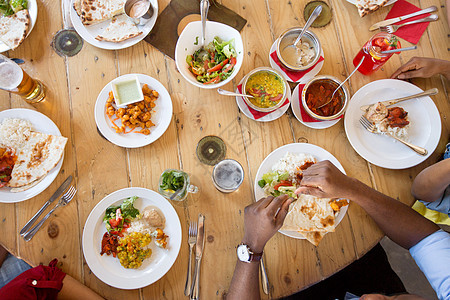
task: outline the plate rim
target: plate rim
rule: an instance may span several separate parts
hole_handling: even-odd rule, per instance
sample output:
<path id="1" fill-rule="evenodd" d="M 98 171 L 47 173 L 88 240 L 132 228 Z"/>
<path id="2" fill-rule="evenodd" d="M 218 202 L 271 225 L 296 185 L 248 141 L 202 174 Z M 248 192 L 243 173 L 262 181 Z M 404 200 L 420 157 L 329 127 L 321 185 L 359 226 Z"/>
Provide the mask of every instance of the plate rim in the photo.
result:
<path id="1" fill-rule="evenodd" d="M 38 195 L 48 188 L 54 181 L 58 175 L 62 166 L 64 159 L 64 151 L 60 160 L 56 166 L 44 177 L 49 177 L 49 181 L 44 180 L 36 185 L 35 187 L 41 186 L 41 189 L 36 191 L 21 199 L 17 199 L 11 200 L 6 201 L 0 197 L 0 203 L 16 203 L 25 201 L 30 199 Z M 46 125 L 53 128 L 51 129 L 58 133 L 59 136 L 63 136 L 62 135 L 58 127 L 49 117 L 38 111 L 30 109 L 24 108 L 13 108 L 0 111 L 0 123 L 4 118 L 10 118 L 1 116 L 13 112 L 17 112 L 18 117 L 16 117 L 21 119 L 20 112 L 26 112 L 26 114 L 34 114 L 43 120 L 49 123 Z M 27 190 L 22 192 L 14 193 L 9 192 L 9 194 L 14 195 L 19 195 L 25 193 L 30 190 Z M 51 134 L 51 133 L 44 132 L 44 133 Z"/>
<path id="2" fill-rule="evenodd" d="M 181 248 L 182 236 L 182 231 L 180 219 L 177 212 L 170 202 L 160 195 L 160 194 L 153 190 L 141 187 L 127 187 L 115 191 L 107 195 L 98 202 L 91 211 L 84 224 L 82 239 L 82 249 L 84 258 L 89 268 L 99 280 L 112 287 L 128 290 L 143 288 L 156 282 L 164 276 L 172 267 L 178 257 Z M 110 205 L 121 200 L 114 197 L 118 197 L 124 200 L 124 197 L 116 196 L 122 193 L 128 194 L 126 197 L 134 196 L 137 192 L 148 193 L 149 197 L 155 197 L 157 198 L 167 205 L 167 209 L 177 218 L 174 218 L 176 222 L 174 225 L 178 233 L 175 238 L 171 234 L 171 238 L 175 241 L 179 241 L 175 245 L 171 244 L 174 248 L 174 255 L 169 258 L 169 267 L 164 271 L 159 273 L 154 279 L 148 280 L 149 276 L 147 274 L 141 278 L 148 278 L 143 282 L 133 285 L 127 284 L 127 286 L 124 285 L 106 282 L 103 275 L 99 275 L 100 270 L 96 267 L 102 267 L 96 264 L 95 256 L 85 255 L 88 250 L 87 242 L 92 239 L 95 223 L 99 220 L 94 220 L 95 216 L 93 215 L 94 211 L 99 210 L 102 206 L 106 205 L 105 209 Z M 99 214 L 99 218 L 102 218 L 103 208 L 101 213 Z M 91 221 L 94 226 L 88 226 Z M 91 233 L 92 235 L 86 236 Z"/>
<path id="3" fill-rule="evenodd" d="M 264 164 L 268 161 L 271 156 L 274 156 L 286 148 L 297 147 L 302 147 L 314 149 L 316 151 L 322 151 L 322 153 L 330 156 L 332 160 L 331 161 L 340 171 L 346 174 L 345 170 L 342 165 L 339 161 L 335 156 L 325 149 L 321 147 L 314 144 L 306 143 L 292 143 L 284 145 L 277 148 L 267 155 L 261 163 L 255 175 L 253 193 L 256 201 L 260 201 L 257 199 L 258 187 L 259 189 L 258 180 L 259 176 L 262 171 L 261 170 Z M 307 239 L 299 233 L 295 231 L 288 231 L 279 229 L 278 232 L 289 237 L 297 239 Z M 336 227 L 340 224 L 344 217 L 346 216 L 349 205 L 342 207 L 336 218 Z M 308 153 L 312 155 L 317 159 L 317 158 L 313 153 L 309 153 L 308 150 L 300 150 L 301 152 L 296 153 Z M 283 152 L 286 153 L 287 151 Z"/>
<path id="4" fill-rule="evenodd" d="M 387 85 L 391 86 L 393 84 L 398 86 L 402 85 L 409 88 L 413 89 L 418 93 L 424 91 L 419 87 L 411 83 L 402 80 L 392 79 L 382 79 L 373 81 L 365 85 L 356 91 L 350 100 L 344 118 L 344 125 L 346 136 L 352 147 L 362 158 L 372 164 L 382 168 L 399 170 L 413 167 L 423 162 L 430 157 L 438 145 L 442 131 L 442 121 L 439 112 L 435 103 L 429 96 L 421 97 L 419 101 L 426 101 L 426 105 L 430 105 L 430 116 L 434 115 L 438 118 L 429 118 L 433 120 L 438 120 L 439 125 L 436 129 L 432 128 L 432 133 L 434 130 L 436 137 L 436 141 L 431 140 L 431 136 L 427 143 L 432 144 L 426 156 L 417 155 L 415 160 L 412 163 L 407 161 L 404 162 L 400 161 L 396 164 L 392 166 L 392 162 L 384 163 L 381 161 L 375 160 L 371 158 L 361 150 L 357 144 L 358 139 L 353 133 L 351 121 L 354 119 L 350 120 L 353 109 L 357 112 L 361 110 L 355 105 L 360 105 L 360 103 L 355 103 L 354 99 L 361 94 L 367 89 L 372 88 L 379 85 L 385 87 Z M 433 121 L 430 125 L 433 125 Z"/>
<path id="5" fill-rule="evenodd" d="M 172 121 L 173 110 L 173 106 L 170 94 L 162 83 L 157 79 L 145 74 L 135 73 L 130 73 L 128 74 L 124 74 L 111 80 L 104 86 L 98 95 L 94 107 L 94 112 L 95 122 L 98 129 L 106 140 L 118 146 L 125 148 L 138 148 L 146 146 L 151 144 L 156 141 L 166 132 Z M 161 86 L 161 90 L 156 90 L 160 94 L 161 100 L 163 94 L 168 97 L 167 101 L 168 109 L 166 112 L 166 119 L 161 115 L 162 118 L 160 124 L 162 130 L 161 131 L 160 135 L 152 139 L 143 139 L 144 142 L 131 145 L 125 144 L 119 141 L 115 140 L 115 136 L 117 133 L 112 134 L 100 125 L 100 118 L 105 116 L 105 114 L 103 109 L 109 89 L 111 90 L 111 83 L 115 80 L 121 78 L 127 77 L 128 76 L 137 76 L 139 79 L 141 84 L 146 84 L 151 85 L 153 84 Z M 104 99 L 100 99 L 103 94 L 106 94 Z M 149 86 L 153 89 L 155 87 Z M 151 133 L 149 137 L 152 135 Z"/>

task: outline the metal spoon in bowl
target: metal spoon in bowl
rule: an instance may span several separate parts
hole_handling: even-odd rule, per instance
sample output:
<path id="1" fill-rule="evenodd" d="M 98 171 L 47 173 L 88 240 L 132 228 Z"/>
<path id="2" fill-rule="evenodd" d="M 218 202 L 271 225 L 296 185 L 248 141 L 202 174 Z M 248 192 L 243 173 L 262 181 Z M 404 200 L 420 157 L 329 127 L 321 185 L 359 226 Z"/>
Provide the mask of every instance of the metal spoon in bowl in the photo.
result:
<path id="1" fill-rule="evenodd" d="M 361 61 L 359 63 L 349 76 L 336 88 L 331 96 L 331 98 L 324 104 L 317 107 L 315 108 L 321 108 L 325 106 L 331 102 L 335 94 L 343 85 L 356 71 L 361 66 L 363 62 L 365 57 L 362 57 Z"/>
<path id="2" fill-rule="evenodd" d="M 202 27 L 202 32 L 201 47 L 202 49 L 205 45 L 206 39 L 206 23 L 209 7 L 209 1 L 207 0 L 201 0 L 200 4 L 200 8 Z"/>
<path id="3" fill-rule="evenodd" d="M 236 93 L 218 88 L 217 91 L 219 94 L 229 96 L 236 96 L 245 97 L 254 98 L 254 96 L 245 94 Z"/>
<path id="4" fill-rule="evenodd" d="M 308 19 L 305 25 L 297 38 L 292 45 L 290 45 L 286 46 L 283 50 L 289 47 L 295 47 L 296 51 L 298 48 L 298 44 L 306 31 L 308 30 L 311 25 L 320 14 L 322 11 L 322 6 L 320 5 L 318 5 L 314 10 Z"/>

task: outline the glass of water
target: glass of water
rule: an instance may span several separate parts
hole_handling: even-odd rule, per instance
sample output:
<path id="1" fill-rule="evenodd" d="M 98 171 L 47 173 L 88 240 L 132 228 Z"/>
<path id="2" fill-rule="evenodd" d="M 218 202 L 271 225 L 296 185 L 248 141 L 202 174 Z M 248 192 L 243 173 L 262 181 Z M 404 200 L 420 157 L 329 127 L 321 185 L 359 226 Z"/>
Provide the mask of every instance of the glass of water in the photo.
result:
<path id="1" fill-rule="evenodd" d="M 215 186 L 218 190 L 224 193 L 229 193 L 234 191 L 238 189 L 242 183 L 244 178 L 244 170 L 240 163 L 235 160 L 231 159 L 226 159 L 221 161 L 215 165 L 212 174 L 212 179 Z"/>

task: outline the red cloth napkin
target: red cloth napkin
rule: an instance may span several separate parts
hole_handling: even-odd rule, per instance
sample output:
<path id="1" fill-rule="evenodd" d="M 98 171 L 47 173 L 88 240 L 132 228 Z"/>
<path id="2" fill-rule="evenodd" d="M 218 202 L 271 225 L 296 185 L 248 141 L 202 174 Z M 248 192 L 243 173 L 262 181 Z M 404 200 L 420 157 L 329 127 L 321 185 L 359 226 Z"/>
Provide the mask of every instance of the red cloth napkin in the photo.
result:
<path id="1" fill-rule="evenodd" d="M 244 103 L 248 108 L 250 112 L 253 116 L 255 120 L 259 119 L 275 111 L 275 110 L 267 112 L 263 112 L 257 111 L 252 108 L 244 101 Z M 283 104 L 280 108 L 288 104 L 289 103 L 289 99 L 287 97 L 285 101 Z M 242 84 L 239 84 L 237 88 L 238 88 L 239 93 L 242 93 Z"/>
<path id="2" fill-rule="evenodd" d="M 299 84 L 298 87 L 299 93 L 299 98 L 298 100 L 300 105 L 300 110 L 303 122 L 323 122 L 323 121 L 315 119 L 308 114 L 304 108 L 302 102 L 302 92 L 305 85 L 306 84 Z M 341 115 L 341 116 L 332 120 L 335 120 L 343 118 L 343 115 Z"/>
<path id="3" fill-rule="evenodd" d="M 317 62 L 313 66 L 308 69 L 304 71 L 296 71 L 298 72 L 291 71 L 285 68 L 278 59 L 276 51 L 275 51 L 270 54 L 271 57 L 274 61 L 281 69 L 292 81 L 296 82 L 309 72 L 319 63 L 325 59 L 321 56 L 320 56 Z"/>
<path id="4" fill-rule="evenodd" d="M 413 44 L 417 44 L 428 26 L 429 22 L 424 22 L 426 23 L 421 23 L 409 25 L 399 28 L 394 34 L 399 37 L 400 37 Z M 398 0 L 393 6 L 386 18 L 387 19 L 395 18 L 416 12 L 422 9 L 404 0 Z M 427 13 L 395 23 L 396 24 L 402 24 L 411 21 L 423 18 L 431 15 Z"/>

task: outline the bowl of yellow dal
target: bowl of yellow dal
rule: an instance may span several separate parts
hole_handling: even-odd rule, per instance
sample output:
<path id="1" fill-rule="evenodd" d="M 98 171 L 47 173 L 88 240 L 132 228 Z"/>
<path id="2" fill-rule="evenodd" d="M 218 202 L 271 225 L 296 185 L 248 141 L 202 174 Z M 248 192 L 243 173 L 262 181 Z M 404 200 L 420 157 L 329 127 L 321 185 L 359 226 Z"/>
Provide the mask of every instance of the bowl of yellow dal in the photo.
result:
<path id="1" fill-rule="evenodd" d="M 242 86 L 242 93 L 254 97 L 242 97 L 247 104 L 247 105 L 256 110 L 262 112 L 268 112 L 276 110 L 284 104 L 289 86 L 284 77 L 275 70 L 267 67 L 261 67 L 253 70 L 245 76 Z"/>

